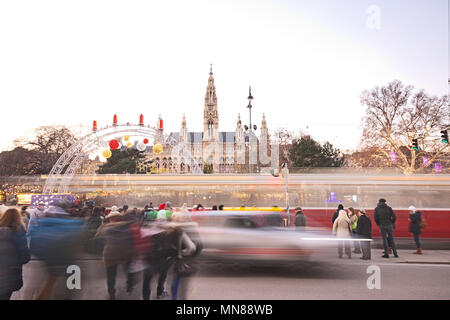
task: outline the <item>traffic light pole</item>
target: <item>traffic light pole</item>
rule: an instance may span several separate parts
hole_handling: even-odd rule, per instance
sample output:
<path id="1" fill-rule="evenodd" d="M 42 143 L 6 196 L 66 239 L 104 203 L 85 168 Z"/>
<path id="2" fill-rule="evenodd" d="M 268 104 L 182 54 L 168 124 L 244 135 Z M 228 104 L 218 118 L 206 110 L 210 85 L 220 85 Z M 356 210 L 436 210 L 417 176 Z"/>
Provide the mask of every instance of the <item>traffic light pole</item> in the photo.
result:
<path id="1" fill-rule="evenodd" d="M 290 225 L 290 221 L 289 204 L 289 193 L 288 176 L 289 175 L 288 164 L 286 163 L 284 164 L 285 168 L 285 175 L 286 193 L 286 203 L 287 221 L 287 227 L 291 226 Z"/>

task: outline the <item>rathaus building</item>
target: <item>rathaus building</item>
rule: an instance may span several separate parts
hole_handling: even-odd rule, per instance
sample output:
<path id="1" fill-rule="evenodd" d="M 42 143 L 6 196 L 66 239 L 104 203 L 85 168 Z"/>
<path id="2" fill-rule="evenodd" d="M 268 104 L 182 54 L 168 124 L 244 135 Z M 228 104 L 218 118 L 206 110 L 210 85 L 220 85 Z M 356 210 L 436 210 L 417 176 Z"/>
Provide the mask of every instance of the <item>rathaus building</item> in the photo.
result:
<path id="1" fill-rule="evenodd" d="M 203 131 L 189 131 L 185 115 L 183 115 L 179 132 L 169 132 L 170 145 L 163 137 L 168 133 L 164 132 L 163 120 L 160 115 L 157 124 L 158 133 L 155 137 L 154 143 L 161 143 L 163 147 L 163 152 L 159 154 L 147 153 L 146 161 L 153 160 L 151 164 L 145 166 L 143 162 L 138 165 L 140 173 L 187 173 L 191 170 L 188 162 L 173 151 L 173 144 L 175 143 L 189 151 L 191 156 L 200 167 L 203 173 L 237 173 L 260 172 L 262 168 L 272 166 L 270 138 L 264 113 L 258 136 L 255 131 L 245 130 L 238 113 L 234 131 L 219 131 L 219 111 L 213 72 L 211 67 L 206 90 L 203 113 Z"/>

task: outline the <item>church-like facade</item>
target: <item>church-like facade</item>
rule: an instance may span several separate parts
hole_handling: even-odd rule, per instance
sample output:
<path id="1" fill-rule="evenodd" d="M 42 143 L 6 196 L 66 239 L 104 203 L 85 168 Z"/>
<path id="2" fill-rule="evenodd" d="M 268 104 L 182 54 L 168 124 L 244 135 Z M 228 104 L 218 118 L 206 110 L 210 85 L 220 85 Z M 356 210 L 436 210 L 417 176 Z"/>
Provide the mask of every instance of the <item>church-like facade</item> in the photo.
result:
<path id="1" fill-rule="evenodd" d="M 192 157 L 200 167 L 203 173 L 257 173 L 264 167 L 270 167 L 270 138 L 264 113 L 262 120 L 259 137 L 255 136 L 255 131 L 245 130 L 238 113 L 235 131 L 219 131 L 219 114 L 217 97 L 212 68 L 211 65 L 206 91 L 203 115 L 203 132 L 188 131 L 186 118 L 183 114 L 180 131 L 169 133 L 170 144 L 164 138 L 164 127 L 161 115 L 158 121 L 157 128 L 159 133 L 155 137 L 154 143 L 161 143 L 163 147 L 163 152 L 159 154 L 148 153 L 146 159 L 147 163 L 152 160 L 151 164 L 147 165 L 143 162 L 138 165 L 138 172 L 145 173 L 187 173 L 191 171 L 188 163 L 176 153 L 172 152 L 174 143 L 189 151 Z M 248 165 L 251 160 L 252 166 Z"/>

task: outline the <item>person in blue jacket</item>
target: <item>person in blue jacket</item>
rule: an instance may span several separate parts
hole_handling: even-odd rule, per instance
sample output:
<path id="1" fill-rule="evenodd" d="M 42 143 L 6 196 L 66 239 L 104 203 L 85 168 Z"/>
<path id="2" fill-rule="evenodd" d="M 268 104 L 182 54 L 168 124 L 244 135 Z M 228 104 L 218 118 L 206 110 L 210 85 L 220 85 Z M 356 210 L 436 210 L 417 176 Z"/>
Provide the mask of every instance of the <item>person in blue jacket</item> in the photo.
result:
<path id="1" fill-rule="evenodd" d="M 70 209 L 68 204 L 62 202 L 50 207 L 39 217 L 35 216 L 29 227 L 30 245 L 31 253 L 44 262 L 46 266 L 48 274 L 47 280 L 38 299 L 43 300 L 50 299 L 57 280 L 63 277 L 67 276 L 66 271 L 68 266 L 76 264 L 77 255 L 81 247 L 85 221 L 71 216 L 68 211 Z"/>

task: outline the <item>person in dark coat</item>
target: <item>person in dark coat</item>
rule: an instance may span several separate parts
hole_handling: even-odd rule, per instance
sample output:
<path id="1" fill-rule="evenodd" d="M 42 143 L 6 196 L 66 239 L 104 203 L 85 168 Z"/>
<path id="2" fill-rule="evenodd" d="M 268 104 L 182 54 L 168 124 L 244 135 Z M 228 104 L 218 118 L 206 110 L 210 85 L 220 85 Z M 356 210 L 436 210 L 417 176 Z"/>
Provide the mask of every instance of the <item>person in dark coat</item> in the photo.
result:
<path id="1" fill-rule="evenodd" d="M 132 231 L 130 227 L 134 222 L 132 221 L 115 221 L 101 226 L 98 230 L 95 236 L 95 239 L 102 239 L 104 244 L 103 251 L 103 263 L 106 269 L 107 287 L 110 301 L 116 299 L 116 290 L 115 288 L 118 265 L 122 265 L 127 277 L 127 290 L 129 293 L 133 289 L 134 281 L 132 274 L 128 270 L 134 256 L 135 248 Z"/>
<path id="2" fill-rule="evenodd" d="M 22 266 L 30 261 L 30 253 L 27 244 L 25 226 L 20 213 L 17 209 L 12 208 L 5 211 L 0 217 L 0 296 L 0 300 L 9 300 L 13 292 L 22 289 L 23 283 Z"/>
<path id="3" fill-rule="evenodd" d="M 159 226 L 155 226 L 149 229 L 149 234 L 154 233 L 151 237 L 151 244 L 150 249 L 145 256 L 147 267 L 143 273 L 143 281 L 142 292 L 143 300 L 149 300 L 151 295 L 151 281 L 153 276 L 159 274 L 157 284 L 157 300 L 168 296 L 168 292 L 166 292 L 164 288 L 167 275 L 170 268 L 175 261 L 179 251 L 180 241 L 182 234 L 182 230 L 178 228 L 172 228 L 164 229 Z"/>
<path id="4" fill-rule="evenodd" d="M 306 227 L 306 218 L 301 208 L 302 207 L 298 207 L 294 210 L 296 210 L 295 221 L 295 226 L 298 227 Z"/>
<path id="5" fill-rule="evenodd" d="M 420 223 L 422 220 L 422 214 L 421 212 L 416 210 L 415 206 L 410 206 L 409 208 L 410 214 L 409 219 L 410 223 L 409 230 L 413 235 L 416 245 L 417 250 L 413 253 L 416 254 L 422 254 L 421 244 L 420 242 L 419 235 L 421 234 L 421 230 Z"/>
<path id="6" fill-rule="evenodd" d="M 100 253 L 103 247 L 102 243 L 100 239 L 94 239 L 97 232 L 101 225 L 103 224 L 105 207 L 94 207 L 92 214 L 87 221 L 86 228 L 86 248 L 89 253 Z"/>
<path id="7" fill-rule="evenodd" d="M 366 215 L 366 213 L 364 209 L 360 209 L 358 214 L 359 216 L 357 223 L 357 225 L 356 232 L 360 239 L 372 239 L 372 235 L 371 233 L 372 229 L 371 220 Z M 366 260 L 370 260 L 371 258 L 371 242 L 369 241 L 360 241 L 360 245 L 362 250 L 362 255 L 361 259 Z"/>
<path id="8" fill-rule="evenodd" d="M 385 199 L 380 199 L 378 204 L 374 211 L 374 219 L 377 225 L 379 226 L 381 235 L 383 240 L 384 252 L 383 258 L 389 258 L 389 243 L 387 238 L 389 237 L 391 242 L 390 244 L 395 257 L 398 258 L 397 250 L 396 247 L 393 235 L 393 227 L 396 221 L 396 216 L 394 212 L 391 207 L 387 205 Z"/>
<path id="9" fill-rule="evenodd" d="M 338 217 L 339 213 L 340 210 L 344 210 L 344 206 L 341 204 L 339 204 L 337 209 L 335 213 L 333 214 L 332 219 L 332 223 L 333 225 L 335 221 Z"/>

